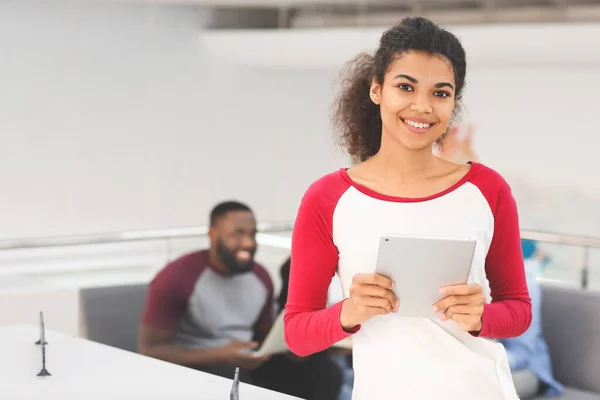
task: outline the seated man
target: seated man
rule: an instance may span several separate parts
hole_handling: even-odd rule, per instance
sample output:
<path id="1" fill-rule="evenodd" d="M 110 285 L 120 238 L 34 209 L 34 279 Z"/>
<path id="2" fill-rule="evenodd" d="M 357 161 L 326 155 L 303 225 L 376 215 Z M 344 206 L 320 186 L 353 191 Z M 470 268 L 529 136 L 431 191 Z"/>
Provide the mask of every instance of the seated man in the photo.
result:
<path id="1" fill-rule="evenodd" d="M 532 323 L 526 332 L 520 336 L 513 338 L 499 340 L 505 347 L 517 390 L 522 398 L 540 394 L 548 396 L 555 396 L 562 394 L 563 388 L 553 377 L 551 360 L 548 348 L 543 336 L 541 318 L 542 293 L 536 278 L 538 271 L 543 263 L 547 258 L 538 251 L 535 242 L 528 240 L 522 240 L 522 247 L 525 260 L 526 278 L 532 304 Z"/>
<path id="2" fill-rule="evenodd" d="M 256 223 L 252 212 L 246 205 L 236 202 L 223 202 L 211 211 L 209 232 L 210 248 L 185 255 L 169 264 L 157 274 L 151 283 L 139 333 L 138 346 L 142 354 L 232 379 L 236 365 L 241 368 L 240 379 L 246 382 L 252 381 L 248 372 L 262 365 L 267 359 L 252 357 L 247 351 L 258 347 L 257 341 L 264 339 L 272 323 L 274 307 L 272 282 L 266 270 L 253 261 L 256 250 Z"/>
<path id="3" fill-rule="evenodd" d="M 138 346 L 140 353 L 228 378 L 233 378 L 235 367 L 240 366 L 240 380 L 276 391 L 311 400 L 327 400 L 336 398 L 341 379 L 339 372 L 323 369 L 310 358 L 301 359 L 290 353 L 271 357 L 257 358 L 250 355 L 248 351 L 256 348 L 266 336 L 273 322 L 275 307 L 272 281 L 267 271 L 253 260 L 257 248 L 256 237 L 256 222 L 252 212 L 246 205 L 236 202 L 225 202 L 218 205 L 212 210 L 210 218 L 210 248 L 186 255 L 172 262 L 159 272 L 151 283 L 140 330 Z M 325 378 L 329 383 L 325 389 L 314 382 Z"/>

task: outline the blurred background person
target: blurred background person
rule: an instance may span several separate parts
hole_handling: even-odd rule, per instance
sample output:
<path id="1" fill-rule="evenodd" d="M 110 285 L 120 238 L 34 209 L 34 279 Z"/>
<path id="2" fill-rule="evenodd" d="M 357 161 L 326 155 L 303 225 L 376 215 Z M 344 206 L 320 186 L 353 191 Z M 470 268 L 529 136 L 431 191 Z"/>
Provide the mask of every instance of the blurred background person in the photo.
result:
<path id="1" fill-rule="evenodd" d="M 522 245 L 526 271 L 526 277 L 532 304 L 532 322 L 528 330 L 518 337 L 498 340 L 506 347 L 509 362 L 518 392 L 524 398 L 539 394 L 546 396 L 557 396 L 562 394 L 564 390 L 562 385 L 555 380 L 552 371 L 552 363 L 548 347 L 543 335 L 542 318 L 542 291 L 537 279 L 538 273 L 549 259 L 547 255 L 539 250 L 536 241 L 522 239 Z"/>
<path id="2" fill-rule="evenodd" d="M 314 386 L 310 390 L 315 393 L 322 393 L 323 399 L 351 400 L 353 380 L 353 373 L 351 365 L 351 351 L 344 349 L 331 348 L 305 357 L 304 358 L 307 369 L 314 369 L 314 376 L 310 385 Z M 282 287 L 278 299 L 279 311 L 284 311 L 288 296 L 289 282 L 291 263 L 291 258 L 289 258 L 281 265 L 280 272 Z M 335 302 L 339 301 L 336 289 L 339 288 L 339 280 L 334 280 L 331 285 Z M 311 397 L 300 397 L 304 398 L 312 398 Z"/>
<path id="3" fill-rule="evenodd" d="M 312 399 L 327 400 L 346 400 L 348 397 L 342 397 L 345 387 L 346 382 L 344 369 L 336 362 L 332 354 L 335 349 L 330 349 L 304 357 L 293 356 L 280 360 L 284 367 L 292 363 L 295 373 L 291 375 L 285 367 L 278 371 L 274 371 L 281 382 L 295 388 L 292 394 L 303 399 L 312 400 Z M 278 312 L 282 312 L 285 308 L 287 300 L 289 285 L 290 263 L 290 257 L 280 266 L 280 273 L 282 285 L 280 292 L 277 299 Z"/>
<path id="4" fill-rule="evenodd" d="M 267 271 L 253 260 L 256 249 L 256 223 L 253 213 L 247 205 L 236 201 L 228 201 L 215 205 L 210 214 L 210 248 L 187 254 L 171 262 L 157 274 L 150 284 L 145 308 L 139 333 L 139 352 L 149 356 L 229 378 L 233 377 L 235 367 L 241 367 L 240 377 L 241 381 L 252 382 L 250 372 L 262 366 L 268 357 L 258 358 L 250 354 L 266 336 L 273 321 L 273 284 Z"/>
<path id="5" fill-rule="evenodd" d="M 450 127 L 443 141 L 437 149 L 439 155 L 446 160 L 461 164 L 471 161 L 474 162 L 478 162 L 479 160 L 473 149 L 472 143 L 475 132 L 475 127 L 472 123 L 466 126 L 456 125 Z"/>

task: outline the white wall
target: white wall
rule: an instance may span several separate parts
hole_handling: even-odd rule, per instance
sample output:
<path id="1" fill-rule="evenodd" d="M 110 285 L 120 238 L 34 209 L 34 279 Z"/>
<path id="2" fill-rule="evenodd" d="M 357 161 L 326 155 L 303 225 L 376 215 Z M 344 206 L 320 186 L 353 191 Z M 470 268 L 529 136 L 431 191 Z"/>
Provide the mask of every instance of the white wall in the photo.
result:
<path id="1" fill-rule="evenodd" d="M 20 5 L 13 3 L 0 5 L 0 48 L 4 49 L 0 81 L 0 181 L 3 187 L 0 202 L 0 238 L 82 233 L 206 224 L 208 209 L 222 198 L 237 197 L 253 205 L 261 221 L 292 219 L 303 190 L 314 178 L 342 164 L 343 156 L 334 152 L 327 139 L 327 108 L 310 106 L 316 98 L 320 105 L 330 94 L 328 76 L 251 70 L 204 54 L 199 45 L 201 16 L 188 11 L 145 8 Z"/>
<path id="2" fill-rule="evenodd" d="M 82 233 L 205 224 L 207 210 L 222 198 L 237 197 L 253 205 L 260 220 L 292 220 L 304 188 L 319 175 L 346 165 L 346 157 L 333 147 L 328 119 L 337 72 L 336 65 L 322 53 L 306 53 L 306 49 L 326 48 L 329 53 L 335 52 L 327 32 L 301 32 L 285 53 L 287 64 L 265 59 L 261 65 L 247 63 L 243 58 L 264 48 L 281 51 L 285 43 L 270 47 L 245 31 L 246 41 L 233 37 L 227 46 L 216 47 L 208 35 L 201 35 L 202 16 L 188 11 L 149 8 L 42 6 L 4 4 L 0 6 L 0 45 L 4 52 L 3 72 L 0 78 L 0 182 L 4 183 L 0 203 L 0 238 Z M 562 32 L 556 46 L 549 40 L 530 44 L 533 57 L 527 58 L 527 40 L 541 35 L 522 35 L 521 47 L 508 45 L 507 34 L 516 27 L 476 27 L 460 30 L 474 67 L 469 72 L 466 98 L 467 118 L 479 126 L 475 146 L 483 161 L 505 174 L 513 185 L 521 207 L 524 227 L 600 236 L 600 180 L 596 178 L 597 158 L 597 88 L 600 84 L 599 45 L 575 29 L 566 37 Z M 373 32 L 362 42 L 360 30 L 349 36 L 338 35 L 340 52 L 361 51 L 373 44 Z M 553 30 L 543 25 L 542 31 L 548 38 Z M 305 59 L 305 69 L 293 60 Z"/>

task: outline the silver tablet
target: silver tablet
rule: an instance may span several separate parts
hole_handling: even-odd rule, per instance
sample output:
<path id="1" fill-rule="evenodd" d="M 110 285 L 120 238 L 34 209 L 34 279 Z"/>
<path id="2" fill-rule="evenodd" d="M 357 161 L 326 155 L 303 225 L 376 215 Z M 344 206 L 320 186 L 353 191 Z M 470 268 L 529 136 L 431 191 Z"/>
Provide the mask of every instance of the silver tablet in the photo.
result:
<path id="1" fill-rule="evenodd" d="M 395 292 L 400 301 L 400 307 L 396 315 L 407 317 L 433 318 L 436 314 L 432 310 L 433 305 L 442 298 L 438 290 L 443 286 L 461 284 L 467 284 L 476 245 L 476 240 L 459 238 L 425 237 L 390 235 L 381 236 L 376 269 L 377 273 L 387 276 L 395 282 Z"/>

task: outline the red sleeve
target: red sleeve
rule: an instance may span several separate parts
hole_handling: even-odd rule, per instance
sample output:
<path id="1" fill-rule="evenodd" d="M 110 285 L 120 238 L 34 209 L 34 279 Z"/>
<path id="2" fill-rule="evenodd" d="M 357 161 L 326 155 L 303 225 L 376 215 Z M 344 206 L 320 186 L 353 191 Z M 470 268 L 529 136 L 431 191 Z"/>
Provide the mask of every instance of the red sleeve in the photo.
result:
<path id="1" fill-rule="evenodd" d="M 256 263 L 255 267 L 254 272 L 263 284 L 267 292 L 265 304 L 257 321 L 256 325 L 261 326 L 259 325 L 271 324 L 274 320 L 274 309 L 275 305 L 274 294 L 274 290 L 273 283 L 269 274 L 264 267 Z"/>
<path id="2" fill-rule="evenodd" d="M 156 329 L 173 332 L 178 328 L 182 315 L 186 312 L 189 300 L 197 280 L 206 267 L 207 251 L 198 251 L 184 256 L 170 263 L 157 274 L 150 284 L 144 311 L 142 317 L 142 323 Z"/>
<path id="3" fill-rule="evenodd" d="M 338 251 L 333 242 L 332 233 L 332 222 L 334 209 L 340 197 L 348 187 L 339 174 L 331 174 L 312 184 L 303 197 L 294 225 L 292 238 L 291 263 L 288 299 L 285 310 L 285 340 L 290 350 L 297 355 L 306 356 L 326 349 L 351 334 L 341 329 L 340 314 L 343 301 L 326 309 L 328 289 L 337 268 L 338 260 Z"/>
<path id="4" fill-rule="evenodd" d="M 494 186 L 496 189 L 486 189 L 483 194 L 487 197 L 494 216 L 494 232 L 490 247 L 487 254 L 485 268 L 491 291 L 492 303 L 485 305 L 484 312 L 482 316 L 482 329 L 478 336 L 500 339 L 519 336 L 527 330 L 532 320 L 531 301 L 526 282 L 520 235 L 517 207 L 509 185 L 498 175 L 487 178 L 486 186 Z"/>
<path id="5" fill-rule="evenodd" d="M 187 305 L 187 299 L 185 299 L 183 292 L 177 286 L 177 280 L 173 279 L 173 269 L 168 266 L 157 274 L 157 275 L 150 284 L 144 311 L 142 318 L 142 323 L 156 329 L 173 332 L 178 328 L 181 316 L 185 313 Z"/>

